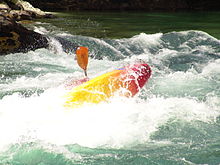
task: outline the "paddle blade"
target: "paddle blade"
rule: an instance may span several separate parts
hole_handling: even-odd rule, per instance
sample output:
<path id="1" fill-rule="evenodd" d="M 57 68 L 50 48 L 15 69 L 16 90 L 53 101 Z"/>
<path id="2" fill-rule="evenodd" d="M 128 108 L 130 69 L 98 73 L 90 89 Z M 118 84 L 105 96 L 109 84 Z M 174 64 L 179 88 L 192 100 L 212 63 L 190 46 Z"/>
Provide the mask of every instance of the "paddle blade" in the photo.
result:
<path id="1" fill-rule="evenodd" d="M 86 73 L 88 62 L 88 48 L 86 47 L 78 47 L 76 51 L 76 57 L 78 65 L 82 68 L 85 72 Z"/>

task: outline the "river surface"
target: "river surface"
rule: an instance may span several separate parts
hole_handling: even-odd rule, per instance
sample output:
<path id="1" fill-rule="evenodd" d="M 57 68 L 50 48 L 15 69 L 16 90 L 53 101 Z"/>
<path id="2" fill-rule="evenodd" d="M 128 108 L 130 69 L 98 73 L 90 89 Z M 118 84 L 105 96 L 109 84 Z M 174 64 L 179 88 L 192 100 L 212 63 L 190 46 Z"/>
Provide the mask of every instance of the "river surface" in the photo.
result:
<path id="1" fill-rule="evenodd" d="M 220 27 L 220 13 L 147 13 L 89 12 L 61 13 L 57 12 L 58 18 L 47 20 L 38 20 L 32 24 L 26 25 L 38 32 L 47 35 L 50 39 L 50 49 L 40 49 L 26 53 L 16 53 L 0 57 L 0 165 L 88 165 L 92 164 L 97 165 L 101 164 L 110 165 L 149 165 L 195 165 L 199 164 L 220 165 L 220 159 Z M 83 73 L 76 63 L 74 52 L 65 53 L 56 37 L 64 39 L 76 44 L 88 47 L 90 56 L 88 68 L 88 76 L 92 78 L 107 72 L 139 60 L 147 61 L 152 70 L 152 76 L 139 94 L 132 98 L 116 97 L 96 105 L 86 105 L 80 108 L 73 110 L 66 109 L 63 105 L 64 101 L 64 95 L 69 91 L 64 86 L 69 80 L 83 78 Z"/>

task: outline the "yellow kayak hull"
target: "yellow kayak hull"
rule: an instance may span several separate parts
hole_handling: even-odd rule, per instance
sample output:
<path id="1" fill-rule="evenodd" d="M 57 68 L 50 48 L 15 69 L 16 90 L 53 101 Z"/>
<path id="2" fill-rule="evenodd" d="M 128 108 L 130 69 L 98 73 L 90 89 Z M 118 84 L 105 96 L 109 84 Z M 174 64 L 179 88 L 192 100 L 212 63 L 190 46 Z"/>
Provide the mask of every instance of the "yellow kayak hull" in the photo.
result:
<path id="1" fill-rule="evenodd" d="M 97 103 L 108 100 L 108 99 L 116 94 L 116 93 L 122 96 L 131 97 L 133 96 L 142 88 L 149 78 L 151 74 L 151 70 L 149 66 L 146 64 L 138 64 L 134 65 L 119 69 L 104 74 L 84 83 L 78 86 L 73 88 L 65 97 L 66 98 L 65 107 L 76 108 L 86 103 Z"/>

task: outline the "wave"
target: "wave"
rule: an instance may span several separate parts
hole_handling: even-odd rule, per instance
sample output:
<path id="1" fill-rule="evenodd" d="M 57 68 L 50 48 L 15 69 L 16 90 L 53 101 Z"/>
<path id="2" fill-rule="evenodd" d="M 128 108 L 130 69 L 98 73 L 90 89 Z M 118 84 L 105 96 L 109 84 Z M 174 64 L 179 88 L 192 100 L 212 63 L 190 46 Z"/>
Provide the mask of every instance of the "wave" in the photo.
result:
<path id="1" fill-rule="evenodd" d="M 217 137 L 217 133 L 213 135 L 208 128 L 212 127 L 216 130 L 219 123 L 220 107 L 220 78 L 220 41 L 204 32 L 198 31 L 184 31 L 182 32 L 172 32 L 164 34 L 160 33 L 156 34 L 148 34 L 142 33 L 131 38 L 113 39 L 101 39 L 83 36 L 76 36 L 68 34 L 56 34 L 51 41 L 52 49 L 41 49 L 25 53 L 11 54 L 4 57 L 0 57 L 0 75 L 1 79 L 0 90 L 0 128 L 2 136 L 0 138 L 0 147 L 22 141 L 25 143 L 33 142 L 40 143 L 46 143 L 58 145 L 65 145 L 76 144 L 88 147 L 113 148 L 131 148 L 140 145 L 150 144 L 153 141 L 181 142 L 186 141 L 188 142 L 194 138 L 198 140 L 200 136 L 212 135 Z M 66 91 L 63 84 L 71 78 L 80 78 L 83 74 L 74 59 L 74 52 L 68 54 L 63 50 L 62 45 L 56 40 L 56 36 L 62 37 L 70 42 L 89 47 L 90 53 L 90 58 L 88 74 L 91 78 L 140 59 L 145 61 L 151 66 L 153 73 L 151 78 L 140 94 L 131 99 L 119 98 L 113 98 L 110 102 L 87 106 L 76 111 L 67 111 L 62 105 L 62 97 Z M 204 134 L 200 132 L 194 133 L 191 138 L 187 132 L 193 130 L 203 130 Z M 182 132 L 177 132 L 179 127 Z M 168 134 L 171 130 L 172 134 Z"/>

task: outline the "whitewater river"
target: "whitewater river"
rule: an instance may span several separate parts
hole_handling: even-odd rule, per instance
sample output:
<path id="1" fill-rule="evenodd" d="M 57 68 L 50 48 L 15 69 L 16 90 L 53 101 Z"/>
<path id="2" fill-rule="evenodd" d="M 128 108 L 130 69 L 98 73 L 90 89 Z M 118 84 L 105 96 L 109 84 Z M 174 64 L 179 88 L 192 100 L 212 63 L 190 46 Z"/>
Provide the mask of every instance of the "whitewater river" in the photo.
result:
<path id="1" fill-rule="evenodd" d="M 157 165 L 161 164 L 172 165 L 192 165 L 199 164 L 220 165 L 220 159 L 220 29 L 220 25 L 217 21 L 220 13 L 180 14 L 146 13 L 57 13 L 59 17 L 52 20 L 40 20 L 28 26 L 36 31 L 47 35 L 50 39 L 50 49 L 40 49 L 26 53 L 16 53 L 0 57 L 0 165 L 76 165 L 80 164 L 109 165 L 117 164 L 126 165 Z M 152 69 L 152 76 L 138 95 L 131 99 L 118 97 L 96 105 L 89 105 L 73 110 L 66 109 L 63 105 L 64 97 L 68 90 L 65 85 L 69 80 L 83 78 L 83 73 L 76 63 L 74 52 L 65 53 L 61 45 L 54 37 L 60 37 L 69 41 L 89 48 L 90 58 L 88 68 L 88 76 L 92 78 L 107 72 L 134 62 L 138 60 L 144 60 Z"/>

